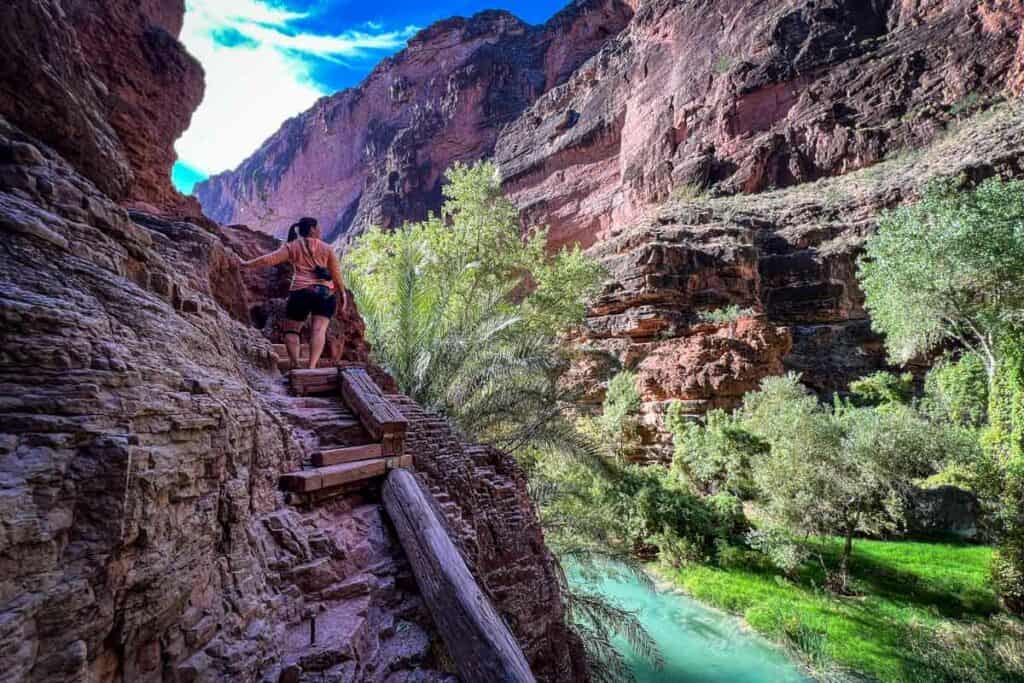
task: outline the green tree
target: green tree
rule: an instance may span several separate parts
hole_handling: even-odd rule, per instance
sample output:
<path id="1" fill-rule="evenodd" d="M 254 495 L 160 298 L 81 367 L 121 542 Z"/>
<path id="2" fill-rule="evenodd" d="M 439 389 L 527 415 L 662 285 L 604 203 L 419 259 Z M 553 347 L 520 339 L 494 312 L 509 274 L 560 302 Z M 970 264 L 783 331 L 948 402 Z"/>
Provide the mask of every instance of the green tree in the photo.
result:
<path id="1" fill-rule="evenodd" d="M 866 244 L 864 257 L 860 260 L 858 274 L 874 327 L 885 335 L 888 352 L 894 362 L 902 363 L 952 341 L 976 353 L 983 361 L 991 384 L 999 366 L 999 341 L 1021 326 L 1024 307 L 1024 182 L 992 178 L 971 192 L 958 192 L 954 184 L 946 180 L 929 186 L 919 202 L 882 215 L 878 231 Z"/>
<path id="2" fill-rule="evenodd" d="M 962 425 L 966 427 L 981 427 L 987 422 L 988 382 L 983 360 L 975 353 L 964 353 L 957 358 L 947 357 L 942 358 L 931 368 L 926 376 L 924 397 L 922 409 L 935 419 Z"/>
<path id="3" fill-rule="evenodd" d="M 992 478 L 1000 487 L 990 495 L 998 501 L 995 519 L 1000 541 L 993 563 L 993 577 L 1006 607 L 1018 615 L 1024 615 L 1024 340 L 1014 338 L 1003 342 L 1004 363 L 990 391 L 988 408 L 989 424 L 982 437 L 983 445 L 998 465 L 1002 478 Z"/>
<path id="4" fill-rule="evenodd" d="M 884 215 L 877 234 L 868 240 L 858 274 L 875 327 L 886 335 L 886 346 L 893 361 L 903 362 L 947 344 L 956 345 L 980 359 L 985 369 L 988 399 L 987 416 L 989 422 L 982 439 L 988 459 L 980 464 L 989 471 L 982 479 L 988 504 L 996 507 L 995 519 L 1001 545 L 993 570 L 1007 606 L 1024 613 L 1024 497 L 1022 446 L 1024 431 L 1024 231 L 1024 181 L 1006 181 L 992 177 L 972 191 L 959 192 L 949 180 L 929 186 L 920 202 Z"/>
<path id="5" fill-rule="evenodd" d="M 702 422 L 687 419 L 682 413 L 682 403 L 673 400 L 666 415 L 666 425 L 673 434 L 674 450 L 672 469 L 697 492 L 704 495 L 727 493 L 743 499 L 752 498 L 755 492 L 754 483 L 751 477 L 752 459 L 767 452 L 767 445 L 744 428 L 737 417 L 722 410 L 713 410 L 706 414 Z"/>
<path id="6" fill-rule="evenodd" d="M 564 399 L 555 382 L 564 363 L 556 336 L 582 320 L 587 299 L 599 284 L 602 268 L 575 248 L 548 254 L 544 229 L 521 233 L 517 209 L 502 195 L 493 164 L 481 163 L 474 166 L 455 165 L 447 172 L 442 215 L 392 231 L 372 229 L 361 237 L 346 258 L 347 278 L 364 319 L 375 359 L 393 374 L 400 388 L 417 401 L 448 416 L 467 435 L 515 451 L 528 444 L 541 445 L 574 439 L 574 431 L 560 415 Z"/>
<path id="7" fill-rule="evenodd" d="M 879 406 L 891 404 L 909 404 L 913 397 L 913 376 L 909 373 L 905 373 L 898 376 L 883 370 L 851 382 L 850 387 L 850 392 L 856 404 L 864 406 Z"/>
<path id="8" fill-rule="evenodd" d="M 799 382 L 796 375 L 765 379 L 760 390 L 746 395 L 742 409 L 742 425 L 771 446 L 768 455 L 752 459 L 752 475 L 761 501 L 771 521 L 792 533 L 819 536 L 836 535 L 844 539 L 837 569 L 830 573 L 830 587 L 839 591 L 846 590 L 847 571 L 855 533 L 877 534 L 893 527 L 901 518 L 903 503 L 914 480 L 932 473 L 937 463 L 947 456 L 950 440 L 945 432 L 929 424 L 911 408 L 892 404 L 883 409 L 855 407 L 838 402 L 832 407 L 820 403 Z"/>
<path id="9" fill-rule="evenodd" d="M 641 405 L 641 397 L 636 385 L 636 373 L 624 369 L 618 373 L 609 381 L 602 407 L 602 412 L 597 424 L 608 448 L 609 453 L 620 458 L 625 458 L 639 444 L 638 416 Z"/>

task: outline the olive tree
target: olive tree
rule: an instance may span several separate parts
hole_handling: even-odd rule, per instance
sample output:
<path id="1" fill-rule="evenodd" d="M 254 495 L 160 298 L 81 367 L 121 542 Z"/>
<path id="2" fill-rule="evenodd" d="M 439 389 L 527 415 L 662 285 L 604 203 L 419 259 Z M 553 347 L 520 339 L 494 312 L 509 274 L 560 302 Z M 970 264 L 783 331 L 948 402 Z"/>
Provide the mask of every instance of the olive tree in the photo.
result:
<path id="1" fill-rule="evenodd" d="M 830 573 L 830 587 L 839 591 L 845 590 L 848 565 L 856 533 L 877 534 L 895 526 L 902 518 L 903 504 L 914 480 L 928 475 L 955 444 L 956 435 L 929 424 L 914 409 L 894 403 L 880 409 L 853 406 L 837 402 L 834 406 L 823 404 L 802 385 L 795 374 L 765 379 L 759 391 L 748 394 L 740 411 L 742 426 L 769 444 L 769 452 L 751 459 L 752 478 L 770 521 L 796 535 L 840 537 L 843 541 L 838 567 Z"/>

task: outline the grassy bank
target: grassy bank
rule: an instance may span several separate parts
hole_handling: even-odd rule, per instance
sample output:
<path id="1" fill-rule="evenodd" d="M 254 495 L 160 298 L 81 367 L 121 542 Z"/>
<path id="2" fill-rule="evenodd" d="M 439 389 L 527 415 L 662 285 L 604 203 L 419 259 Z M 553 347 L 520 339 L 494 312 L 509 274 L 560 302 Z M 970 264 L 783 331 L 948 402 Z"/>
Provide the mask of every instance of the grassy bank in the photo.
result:
<path id="1" fill-rule="evenodd" d="M 824 578 L 820 569 L 808 563 L 798 575 L 788 579 L 772 568 L 756 562 L 727 568 L 692 566 L 673 572 L 672 579 L 696 599 L 743 616 L 753 629 L 798 651 L 816 671 L 845 670 L 866 674 L 885 682 L 974 681 L 1024 681 L 1024 630 L 1020 623 L 998 616 L 998 604 L 988 577 L 991 548 L 953 543 L 893 542 L 858 540 L 851 569 L 856 596 L 838 598 L 820 589 Z M 828 553 L 838 550 L 838 543 L 824 542 Z"/>

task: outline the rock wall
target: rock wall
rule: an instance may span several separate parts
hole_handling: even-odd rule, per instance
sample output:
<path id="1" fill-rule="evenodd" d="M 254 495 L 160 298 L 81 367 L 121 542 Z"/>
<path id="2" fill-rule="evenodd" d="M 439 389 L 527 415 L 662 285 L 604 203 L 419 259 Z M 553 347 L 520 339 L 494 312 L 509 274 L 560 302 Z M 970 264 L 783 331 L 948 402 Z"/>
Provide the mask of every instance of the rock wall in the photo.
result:
<path id="1" fill-rule="evenodd" d="M 408 219 L 421 219 L 441 205 L 441 175 L 454 161 L 472 161 L 491 154 L 500 128 L 514 119 L 540 95 L 563 81 L 628 22 L 632 9 L 620 0 L 584 0 L 574 3 L 542 26 L 530 26 L 506 12 L 486 11 L 467 19 L 455 18 L 436 23 L 410 40 L 407 48 L 380 63 L 360 86 L 320 100 L 312 109 L 288 121 L 236 170 L 213 177 L 195 188 L 206 215 L 222 223 L 241 223 L 281 238 L 299 215 L 317 216 L 331 240 L 373 225 L 394 226 Z"/>
<path id="2" fill-rule="evenodd" d="M 109 197 L 150 209 L 182 215 L 200 215 L 196 204 L 178 194 L 170 184 L 170 172 L 176 157 L 172 143 L 186 128 L 203 95 L 203 70 L 177 40 L 184 10 L 183 0 L 149 0 L 140 4 L 131 0 L 14 0 L 0 5 L 0 51 L 5 55 L 0 66 L 0 115 L 32 136 L 52 146 Z"/>
<path id="3" fill-rule="evenodd" d="M 895 151 L 926 144 L 940 134 L 950 119 L 979 108 L 1006 89 L 1021 28 L 1020 2 L 953 0 L 922 2 L 883 0 L 678 1 L 649 0 L 641 4 L 629 25 L 565 83 L 545 94 L 501 134 L 494 152 L 511 196 L 524 211 L 526 223 L 549 225 L 554 244 L 578 241 L 587 246 L 601 239 L 610 229 L 638 219 L 647 206 L 667 200 L 674 192 L 695 193 L 714 185 L 718 193 L 753 193 L 839 175 L 876 163 Z"/>
<path id="4" fill-rule="evenodd" d="M 949 176 L 969 185 L 996 174 L 1024 178 L 1024 100 L 1011 100 L 958 122 L 926 148 L 895 156 L 866 169 L 788 189 L 748 196 L 670 200 L 641 221 L 612 231 L 590 251 L 605 264 L 611 276 L 589 312 L 583 328 L 573 341 L 579 353 L 568 379 L 584 387 L 591 407 L 603 400 L 603 384 L 622 367 L 635 367 L 644 404 L 646 459 L 665 459 L 671 453 L 662 418 L 670 400 L 683 400 L 684 411 L 697 416 L 713 408 L 732 408 L 766 376 L 787 371 L 800 372 L 805 383 L 823 395 L 845 390 L 852 379 L 886 367 L 882 340 L 873 333 L 855 277 L 856 263 L 864 239 L 873 232 L 880 211 L 912 199 L 933 177 Z M 730 324 L 708 324 L 699 315 L 730 306 L 746 309 L 748 316 Z"/>

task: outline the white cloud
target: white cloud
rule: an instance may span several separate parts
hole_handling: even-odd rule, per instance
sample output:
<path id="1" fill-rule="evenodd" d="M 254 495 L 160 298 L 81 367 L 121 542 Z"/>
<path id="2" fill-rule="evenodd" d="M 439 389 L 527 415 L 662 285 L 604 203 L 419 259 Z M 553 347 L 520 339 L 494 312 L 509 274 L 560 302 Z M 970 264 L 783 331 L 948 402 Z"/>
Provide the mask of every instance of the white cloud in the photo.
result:
<path id="1" fill-rule="evenodd" d="M 206 89 L 203 102 L 194 114 L 190 127 L 175 145 L 181 160 L 204 173 L 213 174 L 235 167 L 249 155 L 289 117 L 307 109 L 327 91 L 311 77 L 313 62 L 318 59 L 342 63 L 346 60 L 398 49 L 415 30 L 413 26 L 399 31 L 382 32 L 378 26 L 362 26 L 367 30 L 351 30 L 330 36 L 294 30 L 292 23 L 309 15 L 279 8 L 261 0 L 187 0 L 185 21 L 181 38 L 186 47 L 203 65 L 206 75 Z"/>

